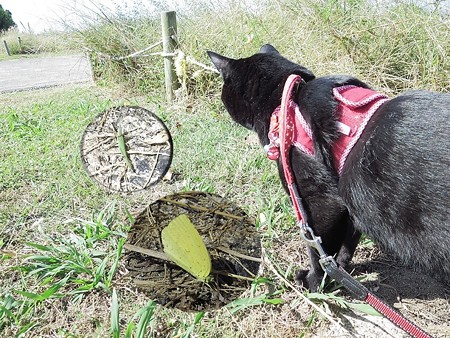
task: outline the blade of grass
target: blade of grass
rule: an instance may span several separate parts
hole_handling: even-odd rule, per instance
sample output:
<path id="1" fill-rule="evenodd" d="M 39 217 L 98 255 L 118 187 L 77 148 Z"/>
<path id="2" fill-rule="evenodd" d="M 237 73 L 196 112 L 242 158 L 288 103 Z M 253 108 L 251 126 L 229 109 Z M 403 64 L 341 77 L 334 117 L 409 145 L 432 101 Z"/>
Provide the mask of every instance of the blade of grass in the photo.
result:
<path id="1" fill-rule="evenodd" d="M 268 298 L 274 294 L 263 294 L 258 296 L 250 298 L 244 298 L 238 299 L 226 305 L 226 309 L 227 307 L 233 315 L 234 314 L 248 307 L 256 306 L 266 304 L 278 305 L 284 303 L 283 299 L 279 298 Z"/>
<path id="2" fill-rule="evenodd" d="M 120 338 L 120 334 L 119 315 L 119 304 L 117 294 L 115 288 L 114 288 L 112 293 L 111 314 L 111 328 L 112 334 L 114 338 Z"/>
<path id="3" fill-rule="evenodd" d="M 156 302 L 152 301 L 150 301 L 144 308 L 139 311 L 137 315 L 141 316 L 140 317 L 138 324 L 136 328 L 136 338 L 143 338 L 145 337 L 145 333 L 147 329 L 148 324 L 152 322 L 155 308 L 156 308 Z"/>
<path id="4" fill-rule="evenodd" d="M 194 330 L 196 325 L 200 322 L 203 317 L 204 317 L 205 313 L 204 311 L 201 311 L 197 313 L 194 319 L 194 321 L 189 327 L 185 333 L 183 334 L 182 338 L 189 338 Z"/>
<path id="5" fill-rule="evenodd" d="M 109 288 L 110 286 L 115 273 L 117 270 L 121 255 L 122 255 L 123 247 L 125 243 L 126 239 L 125 238 L 121 238 L 118 243 L 118 247 L 116 253 L 115 259 L 110 269 L 106 278 L 105 283 L 106 287 Z"/>

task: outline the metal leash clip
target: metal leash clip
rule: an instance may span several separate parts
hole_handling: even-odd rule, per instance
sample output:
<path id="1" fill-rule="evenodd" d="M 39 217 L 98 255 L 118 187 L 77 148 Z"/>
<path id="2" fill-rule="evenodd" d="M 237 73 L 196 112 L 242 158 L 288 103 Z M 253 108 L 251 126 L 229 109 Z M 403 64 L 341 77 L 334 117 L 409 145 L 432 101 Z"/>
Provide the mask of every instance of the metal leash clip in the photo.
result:
<path id="1" fill-rule="evenodd" d="M 315 235 L 311 227 L 310 228 L 306 222 L 299 222 L 300 232 L 301 236 L 306 243 L 317 251 L 320 257 L 319 262 L 320 265 L 326 274 L 339 283 L 352 293 L 354 297 L 361 300 L 365 300 L 368 290 L 360 283 L 356 280 L 342 268 L 338 265 L 334 258 L 326 253 L 322 245 L 322 241 L 320 237 Z"/>
<path id="2" fill-rule="evenodd" d="M 327 257 L 328 256 L 324 250 L 322 246 L 322 241 L 320 236 L 316 236 L 313 231 L 312 229 L 307 223 L 303 222 L 299 222 L 300 232 L 300 234 L 303 240 L 310 246 L 317 250 L 321 259 L 323 259 Z"/>

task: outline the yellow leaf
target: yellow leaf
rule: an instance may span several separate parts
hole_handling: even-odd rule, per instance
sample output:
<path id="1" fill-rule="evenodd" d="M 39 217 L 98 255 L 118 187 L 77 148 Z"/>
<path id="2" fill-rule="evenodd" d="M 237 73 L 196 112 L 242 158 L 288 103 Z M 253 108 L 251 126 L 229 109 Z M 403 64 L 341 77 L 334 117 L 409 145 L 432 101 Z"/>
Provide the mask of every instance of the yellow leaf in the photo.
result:
<path id="1" fill-rule="evenodd" d="M 211 272 L 211 259 L 204 243 L 196 228 L 191 222 L 187 215 L 183 214 L 177 217 L 170 222 L 169 225 L 162 230 L 161 234 L 163 246 L 163 250 L 172 261 L 198 279 L 207 282 Z"/>

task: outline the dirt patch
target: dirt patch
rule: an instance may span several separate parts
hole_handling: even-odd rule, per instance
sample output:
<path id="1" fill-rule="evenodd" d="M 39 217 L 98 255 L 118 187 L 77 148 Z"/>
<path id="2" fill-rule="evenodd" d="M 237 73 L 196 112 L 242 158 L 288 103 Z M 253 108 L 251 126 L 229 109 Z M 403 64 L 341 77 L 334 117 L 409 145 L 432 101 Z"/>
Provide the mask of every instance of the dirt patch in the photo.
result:
<path id="1" fill-rule="evenodd" d="M 430 334 L 435 337 L 450 337 L 450 286 L 444 281 L 439 281 L 439 276 L 431 277 L 404 266 L 393 257 L 382 252 L 375 246 L 360 245 L 356 251 L 352 266 L 352 276 L 365 278 L 363 283 L 369 290 L 400 312 L 407 318 Z M 366 338 L 393 337 L 410 337 L 384 317 L 372 316 L 334 306 L 329 306 L 335 316 L 341 324 L 319 329 L 315 337 L 362 337 Z M 297 229 L 293 228 L 274 241 L 272 250 L 278 262 L 283 262 L 284 268 L 292 270 L 294 266 L 299 269 L 308 267 L 308 259 L 305 245 L 300 237 Z M 362 303 L 352 298 L 343 288 L 339 294 L 348 301 Z"/>
<path id="2" fill-rule="evenodd" d="M 145 189 L 157 183 L 166 173 L 170 166 L 173 152 L 172 140 L 168 129 L 158 117 L 144 108 L 124 106 L 110 109 L 96 117 L 92 123 L 88 125 L 83 135 L 81 143 L 81 155 L 83 164 L 90 177 L 109 190 L 124 192 L 132 192 Z"/>
<path id="3" fill-rule="evenodd" d="M 219 196 L 200 192 L 185 192 L 164 197 L 151 204 L 137 216 L 136 220 L 131 229 L 127 241 L 129 249 L 131 244 L 135 250 L 126 255 L 126 265 L 137 287 L 147 293 L 150 297 L 166 307 L 172 307 L 187 311 L 211 310 L 219 308 L 238 298 L 248 287 L 259 271 L 261 252 L 260 237 L 254 225 L 254 221 L 247 216 L 241 209 L 231 204 Z M 163 248 L 161 240 L 161 230 L 169 224 L 173 219 L 182 214 L 186 214 L 197 229 L 205 243 L 212 260 L 212 281 L 205 283 L 195 278 L 171 262 L 142 254 L 135 247 L 163 252 Z"/>

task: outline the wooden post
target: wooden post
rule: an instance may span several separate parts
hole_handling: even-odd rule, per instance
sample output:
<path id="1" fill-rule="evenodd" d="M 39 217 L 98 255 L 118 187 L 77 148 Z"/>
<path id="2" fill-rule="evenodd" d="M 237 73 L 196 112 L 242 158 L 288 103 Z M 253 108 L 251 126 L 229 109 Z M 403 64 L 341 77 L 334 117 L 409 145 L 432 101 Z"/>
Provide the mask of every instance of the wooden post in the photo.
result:
<path id="1" fill-rule="evenodd" d="M 173 100 L 174 95 L 174 91 L 180 87 L 175 70 L 173 57 L 169 54 L 173 54 L 177 46 L 177 33 L 176 12 L 174 11 L 161 12 L 162 39 L 163 43 L 164 64 L 165 72 L 165 83 L 167 100 L 170 102 Z"/>
<path id="2" fill-rule="evenodd" d="M 10 56 L 11 56 L 9 48 L 7 44 L 6 40 L 3 40 L 4 45 L 6 50 L 7 55 Z"/>
<path id="3" fill-rule="evenodd" d="M 18 37 L 17 37 L 19 48 L 20 53 L 23 53 L 22 41 L 20 36 Z"/>

